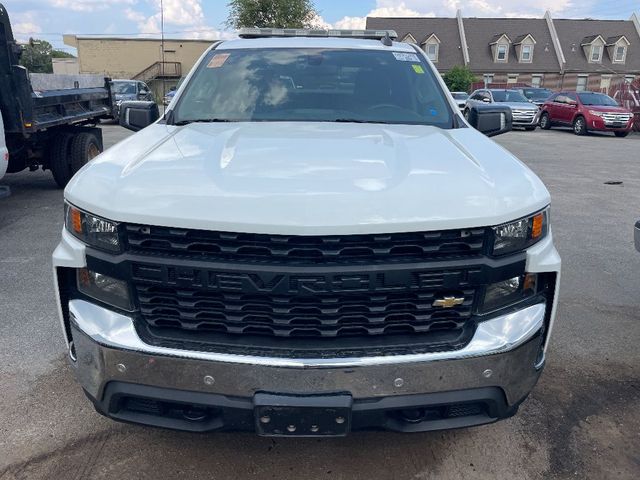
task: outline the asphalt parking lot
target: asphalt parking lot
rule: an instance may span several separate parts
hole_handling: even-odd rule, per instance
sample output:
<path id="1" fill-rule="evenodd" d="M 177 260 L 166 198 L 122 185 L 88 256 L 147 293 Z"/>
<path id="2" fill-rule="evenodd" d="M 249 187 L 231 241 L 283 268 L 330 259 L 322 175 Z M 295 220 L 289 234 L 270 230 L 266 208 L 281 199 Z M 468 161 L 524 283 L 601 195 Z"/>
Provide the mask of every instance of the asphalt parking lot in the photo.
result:
<path id="1" fill-rule="evenodd" d="M 640 478 L 640 253 L 633 250 L 633 224 L 640 215 L 640 134 L 623 139 L 602 135 L 578 137 L 567 131 L 512 132 L 496 139 L 542 177 L 552 194 L 552 227 L 564 264 L 559 312 L 546 368 L 540 382 L 514 419 L 473 429 L 422 434 L 356 433 L 344 439 L 265 439 L 249 434 L 195 435 L 115 423 L 96 414 L 73 379 L 54 307 L 50 257 L 61 233 L 62 197 L 49 172 L 22 173 L 6 176 L 0 183 L 11 187 L 12 195 L 0 202 L 0 479 L 206 478 L 211 479 L 253 478 L 304 479 L 435 479 Z M 116 125 L 103 126 L 107 147 L 129 134 Z"/>

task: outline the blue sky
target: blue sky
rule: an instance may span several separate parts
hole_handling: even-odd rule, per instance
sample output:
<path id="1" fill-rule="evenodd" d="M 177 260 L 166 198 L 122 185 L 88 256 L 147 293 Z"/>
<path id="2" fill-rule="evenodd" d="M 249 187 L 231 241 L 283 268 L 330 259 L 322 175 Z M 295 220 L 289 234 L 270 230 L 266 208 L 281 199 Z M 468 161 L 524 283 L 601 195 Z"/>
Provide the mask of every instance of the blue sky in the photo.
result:
<path id="1" fill-rule="evenodd" d="M 640 16 L 640 0 L 314 0 L 320 15 L 316 23 L 336 28 L 363 28 L 365 16 L 453 16 L 458 8 L 467 16 L 542 16 L 548 8 L 556 18 L 595 18 L 628 19 L 634 11 Z M 9 11 L 16 36 L 22 41 L 31 36 L 48 40 L 57 47 L 72 51 L 62 43 L 62 33 L 104 35 L 159 36 L 159 10 L 160 0 L 0 0 Z M 226 31 L 224 25 L 228 12 L 227 6 L 228 0 L 164 0 L 165 30 L 169 36 L 189 38 L 215 38 L 233 36 L 232 32 Z"/>

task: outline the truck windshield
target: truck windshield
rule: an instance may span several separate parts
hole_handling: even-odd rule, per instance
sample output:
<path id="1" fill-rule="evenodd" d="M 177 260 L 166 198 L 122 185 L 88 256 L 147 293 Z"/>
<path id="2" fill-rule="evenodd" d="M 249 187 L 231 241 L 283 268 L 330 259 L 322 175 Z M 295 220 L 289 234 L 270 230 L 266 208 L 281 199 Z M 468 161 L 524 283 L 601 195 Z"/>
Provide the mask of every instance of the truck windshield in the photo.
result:
<path id="1" fill-rule="evenodd" d="M 612 98 L 607 95 L 599 93 L 587 92 L 589 93 L 582 93 L 578 94 L 581 102 L 584 105 L 588 105 L 597 106 L 595 105 L 604 106 L 618 106 L 618 103 Z"/>
<path id="2" fill-rule="evenodd" d="M 115 94 L 136 94 L 136 86 L 135 82 L 112 82 L 112 89 Z"/>
<path id="3" fill-rule="evenodd" d="M 453 117 L 445 96 L 432 71 L 418 54 L 410 52 L 344 49 L 274 48 L 264 49 L 213 50 L 201 63 L 179 100 L 171 123 L 178 124 L 200 121 L 320 121 L 370 123 L 421 124 L 453 128 Z"/>
<path id="4" fill-rule="evenodd" d="M 502 90 L 495 91 L 491 91 L 495 102 L 518 102 L 527 103 L 530 101 L 520 93 L 516 91 Z"/>

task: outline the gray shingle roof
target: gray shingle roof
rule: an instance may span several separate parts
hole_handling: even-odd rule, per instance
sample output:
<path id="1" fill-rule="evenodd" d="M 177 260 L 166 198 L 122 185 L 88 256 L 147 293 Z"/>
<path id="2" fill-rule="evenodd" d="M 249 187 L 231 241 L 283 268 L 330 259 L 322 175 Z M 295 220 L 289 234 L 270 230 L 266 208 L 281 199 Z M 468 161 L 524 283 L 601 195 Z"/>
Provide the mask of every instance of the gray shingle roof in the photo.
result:
<path id="1" fill-rule="evenodd" d="M 544 19 L 521 18 L 463 18 L 470 59 L 470 67 L 476 72 L 496 73 L 503 72 L 558 72 L 560 68 L 547 24 Z M 530 34 L 536 42 L 531 63 L 519 63 L 514 45 L 509 50 L 508 63 L 494 63 L 490 45 L 494 38 L 501 36 L 503 32 L 512 39 Z"/>
<path id="2" fill-rule="evenodd" d="M 614 44 L 619 40 L 625 36 L 623 35 L 616 35 L 608 37 L 605 39 L 607 45 L 611 45 Z"/>
<path id="3" fill-rule="evenodd" d="M 581 42 L 581 46 L 582 45 L 590 44 L 597 38 L 601 36 L 598 34 L 596 35 L 592 35 L 584 37 Z"/>
<path id="4" fill-rule="evenodd" d="M 584 20 L 556 19 L 554 24 L 561 43 L 566 61 L 566 71 L 614 73 L 610 71 L 640 72 L 640 39 L 632 21 L 624 20 Z M 627 53 L 626 63 L 622 65 L 612 63 L 608 53 L 604 53 L 601 64 L 592 64 L 588 62 L 582 47 L 580 46 L 586 34 L 593 36 L 600 35 L 604 38 L 615 37 L 624 35 L 630 42 Z"/>
<path id="5" fill-rule="evenodd" d="M 414 38 L 420 42 L 424 40 L 434 32 L 440 41 L 437 66 L 440 71 L 445 71 L 457 65 L 464 65 L 464 61 L 462 52 L 457 20 L 454 18 L 431 18 L 427 17 L 419 18 L 407 18 L 409 17 L 395 18 L 369 17 L 366 23 L 366 28 L 371 29 L 392 29 L 397 31 L 399 40 L 403 38 L 410 32 Z"/>

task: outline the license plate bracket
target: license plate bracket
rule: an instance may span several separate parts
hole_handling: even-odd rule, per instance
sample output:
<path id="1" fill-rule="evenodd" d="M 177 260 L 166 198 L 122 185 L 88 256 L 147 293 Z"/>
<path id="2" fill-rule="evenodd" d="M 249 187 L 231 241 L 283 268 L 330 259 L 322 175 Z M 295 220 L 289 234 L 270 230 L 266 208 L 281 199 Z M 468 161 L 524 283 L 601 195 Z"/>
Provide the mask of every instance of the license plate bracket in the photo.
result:
<path id="1" fill-rule="evenodd" d="M 259 393 L 254 396 L 254 411 L 256 431 L 260 436 L 269 436 L 292 437 L 298 436 L 307 437 L 327 437 L 344 436 L 348 434 L 351 428 L 352 397 L 347 394 L 299 396 L 293 395 L 282 395 L 263 393 Z"/>

